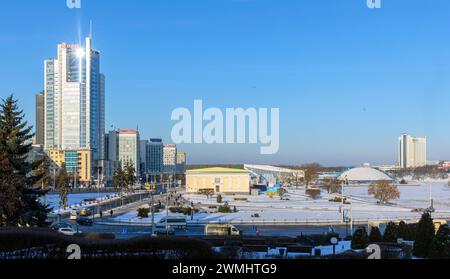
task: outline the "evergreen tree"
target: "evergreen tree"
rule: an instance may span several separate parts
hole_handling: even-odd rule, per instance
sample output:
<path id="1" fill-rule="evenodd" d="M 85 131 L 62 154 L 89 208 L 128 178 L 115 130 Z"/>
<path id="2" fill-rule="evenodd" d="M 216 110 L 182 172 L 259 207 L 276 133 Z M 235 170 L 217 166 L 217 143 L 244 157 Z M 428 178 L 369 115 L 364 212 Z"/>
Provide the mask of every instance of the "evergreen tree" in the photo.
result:
<path id="1" fill-rule="evenodd" d="M 122 193 L 126 189 L 127 185 L 125 177 L 125 173 L 123 169 L 122 168 L 118 168 L 114 173 L 113 176 L 113 186 L 117 191 Z"/>
<path id="2" fill-rule="evenodd" d="M 414 239 L 413 236 L 410 226 L 403 221 L 402 220 L 399 224 L 398 231 L 398 237 L 404 240 L 411 241 Z"/>
<path id="3" fill-rule="evenodd" d="M 63 163 L 57 175 L 56 180 L 56 186 L 60 197 L 60 201 L 59 204 L 62 209 L 66 210 L 68 206 L 68 186 L 70 179 L 67 172 L 65 163 Z"/>
<path id="4" fill-rule="evenodd" d="M 433 221 L 429 212 L 423 214 L 421 219 L 418 224 L 417 229 L 416 237 L 414 245 L 414 255 L 418 257 L 427 258 L 429 255 L 431 244 L 435 235 L 435 229 Z"/>
<path id="5" fill-rule="evenodd" d="M 31 127 L 27 126 L 27 122 L 23 120 L 24 116 L 23 112 L 19 110 L 17 103 L 13 96 L 9 96 L 6 100 L 2 100 L 0 107 L 0 161 L 1 166 L 0 171 L 0 202 L 0 226 L 44 226 L 47 215 L 50 210 L 46 206 L 42 205 L 39 198 L 47 193 L 43 190 L 33 186 L 42 178 L 44 174 L 37 171 L 38 167 L 42 164 L 42 161 L 28 162 L 28 155 L 32 148 L 31 137 L 32 139 Z"/>
<path id="6" fill-rule="evenodd" d="M 135 168 L 133 163 L 128 161 L 125 163 L 124 170 L 124 175 L 126 186 L 127 191 L 129 192 L 131 191 L 133 186 L 136 181 L 136 173 Z"/>
<path id="7" fill-rule="evenodd" d="M 359 227 L 354 233 L 352 237 L 352 240 L 351 245 L 352 249 L 365 249 L 369 243 L 369 238 L 365 228 L 363 227 Z"/>
<path id="8" fill-rule="evenodd" d="M 378 227 L 374 226 L 371 229 L 370 233 L 369 238 L 370 243 L 378 243 L 383 241 L 383 238 L 381 233 Z"/>
<path id="9" fill-rule="evenodd" d="M 442 225 L 438 231 L 432 242 L 429 254 L 429 257 L 432 258 L 436 259 L 443 258 L 450 258 L 450 230 L 448 226 L 449 225 Z"/>
<path id="10" fill-rule="evenodd" d="M 399 238 L 399 228 L 395 223 L 391 222 L 389 222 L 386 227 L 386 228 L 384 232 L 383 239 L 384 242 L 396 243 L 398 238 Z"/>

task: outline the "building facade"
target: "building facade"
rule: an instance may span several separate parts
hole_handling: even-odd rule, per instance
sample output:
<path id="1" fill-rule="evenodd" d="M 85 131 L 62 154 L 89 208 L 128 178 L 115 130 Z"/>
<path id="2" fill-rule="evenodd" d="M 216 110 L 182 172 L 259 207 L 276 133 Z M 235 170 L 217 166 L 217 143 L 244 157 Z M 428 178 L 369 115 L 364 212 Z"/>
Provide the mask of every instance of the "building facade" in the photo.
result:
<path id="1" fill-rule="evenodd" d="M 45 119 L 45 113 L 44 106 L 45 96 L 44 92 L 42 92 L 36 95 L 36 120 L 35 127 L 36 131 L 35 136 L 35 140 L 34 144 L 39 145 L 44 145 L 45 137 L 44 138 L 45 132 L 45 123 L 44 125 Z"/>
<path id="2" fill-rule="evenodd" d="M 164 169 L 164 145 L 162 139 L 149 139 L 151 140 L 147 143 L 146 156 L 146 161 L 147 173 L 153 175 L 158 175 L 162 173 Z"/>
<path id="3" fill-rule="evenodd" d="M 184 174 L 186 171 L 186 164 L 187 160 L 186 153 L 184 152 L 177 152 L 177 160 L 176 169 L 177 169 L 176 173 L 179 174 Z"/>
<path id="4" fill-rule="evenodd" d="M 241 194 L 246 195 L 250 194 L 250 172 L 246 170 L 226 168 L 204 168 L 206 169 L 186 170 L 186 191 L 189 193 L 198 193 L 202 190 L 209 189 L 215 193 L 232 194 Z"/>
<path id="5" fill-rule="evenodd" d="M 148 140 L 140 140 L 140 168 L 141 176 L 142 176 L 148 173 L 147 170 L 147 152 Z"/>
<path id="6" fill-rule="evenodd" d="M 415 168 L 425 166 L 427 165 L 427 139 L 424 137 L 413 137 L 409 135 L 405 134 L 400 136 L 398 140 L 398 163 L 400 168 Z"/>
<path id="7" fill-rule="evenodd" d="M 79 149 L 77 150 L 47 150 L 47 154 L 54 164 L 55 164 L 60 168 L 65 164 L 68 175 L 78 175 L 81 182 L 90 182 L 92 178 L 92 151 L 85 149 Z"/>
<path id="8" fill-rule="evenodd" d="M 118 135 L 118 159 L 121 163 L 121 166 L 124 167 L 127 162 L 133 164 L 135 171 L 136 177 L 140 177 L 140 138 L 139 133 L 137 129 L 120 129 Z"/>
<path id="9" fill-rule="evenodd" d="M 105 77 L 100 72 L 100 52 L 92 48 L 92 40 L 89 36 L 85 42 L 85 47 L 65 43 L 58 45 L 57 58 L 49 59 L 44 62 L 45 74 L 44 107 L 45 128 L 44 145 L 46 150 L 66 150 L 85 149 L 92 150 L 93 160 L 102 159 L 104 153 L 103 140 L 105 115 Z"/>
<path id="10" fill-rule="evenodd" d="M 164 172 L 167 173 L 174 173 L 176 172 L 177 162 L 177 146 L 174 144 L 166 144 L 168 145 L 164 145 L 163 152 L 163 156 Z"/>

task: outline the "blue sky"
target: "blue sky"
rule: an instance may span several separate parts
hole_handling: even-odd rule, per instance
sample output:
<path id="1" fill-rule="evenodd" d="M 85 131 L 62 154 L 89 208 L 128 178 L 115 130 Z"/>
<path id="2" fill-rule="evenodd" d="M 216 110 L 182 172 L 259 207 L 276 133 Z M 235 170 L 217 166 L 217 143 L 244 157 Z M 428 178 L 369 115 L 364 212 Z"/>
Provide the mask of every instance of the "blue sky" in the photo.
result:
<path id="1" fill-rule="evenodd" d="M 81 33 L 87 35 L 90 18 L 94 21 L 94 46 L 102 52 L 102 70 L 107 77 L 106 127 L 139 127 L 142 138 L 161 137 L 170 143 L 170 133 L 174 123 L 170 119 L 172 110 L 178 107 L 192 108 L 194 99 L 202 99 L 205 107 L 279 107 L 281 116 L 280 149 L 277 155 L 259 156 L 259 146 L 237 145 L 183 145 L 179 148 L 188 152 L 189 163 L 243 163 L 298 164 L 316 161 L 324 165 L 357 165 L 363 163 L 395 163 L 397 138 L 403 132 L 428 137 L 430 160 L 450 159 L 450 133 L 447 114 L 450 96 L 450 0 L 382 0 L 382 8 L 377 10 L 368 9 L 364 0 L 129 0 L 82 0 L 82 9 L 68 9 L 64 0 L 16 0 L 1 1 L 0 18 L 0 97 L 14 93 L 27 115 L 29 122 L 34 123 L 34 95 L 43 89 L 43 59 L 56 56 L 56 44 L 63 42 L 78 42 Z"/>

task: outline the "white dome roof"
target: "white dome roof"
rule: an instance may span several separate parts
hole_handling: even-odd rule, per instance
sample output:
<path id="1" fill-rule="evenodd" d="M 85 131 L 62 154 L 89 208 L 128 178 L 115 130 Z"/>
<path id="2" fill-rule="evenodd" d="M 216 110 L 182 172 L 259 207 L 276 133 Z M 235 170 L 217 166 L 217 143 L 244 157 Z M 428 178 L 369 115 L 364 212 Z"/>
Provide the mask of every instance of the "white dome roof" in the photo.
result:
<path id="1" fill-rule="evenodd" d="M 341 180 L 356 181 L 366 182 L 375 181 L 392 181 L 393 179 L 385 173 L 376 169 L 369 167 L 357 167 L 359 168 L 354 168 L 347 171 L 341 174 L 338 179 Z"/>

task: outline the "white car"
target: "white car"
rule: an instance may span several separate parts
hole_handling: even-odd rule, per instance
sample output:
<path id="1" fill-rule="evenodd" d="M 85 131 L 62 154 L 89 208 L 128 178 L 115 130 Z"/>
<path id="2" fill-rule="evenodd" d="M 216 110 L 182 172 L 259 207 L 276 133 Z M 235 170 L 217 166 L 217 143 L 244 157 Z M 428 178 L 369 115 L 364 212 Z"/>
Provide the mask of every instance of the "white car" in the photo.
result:
<path id="1" fill-rule="evenodd" d="M 74 236 L 76 233 L 77 235 L 77 230 L 76 232 L 73 228 L 65 227 L 66 228 L 62 228 L 58 229 L 58 232 L 61 234 L 69 236 Z M 79 231 L 78 233 L 82 233 Z"/>

